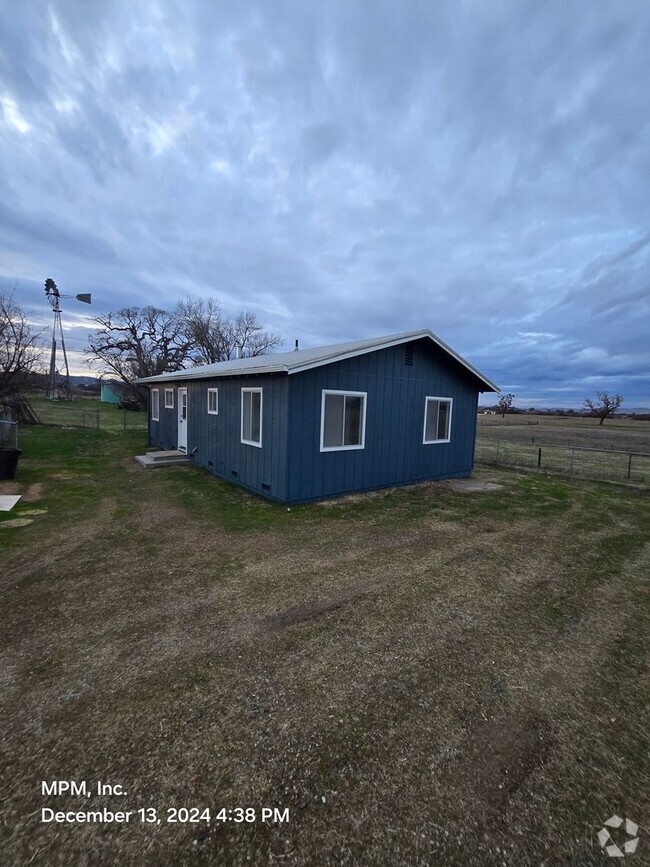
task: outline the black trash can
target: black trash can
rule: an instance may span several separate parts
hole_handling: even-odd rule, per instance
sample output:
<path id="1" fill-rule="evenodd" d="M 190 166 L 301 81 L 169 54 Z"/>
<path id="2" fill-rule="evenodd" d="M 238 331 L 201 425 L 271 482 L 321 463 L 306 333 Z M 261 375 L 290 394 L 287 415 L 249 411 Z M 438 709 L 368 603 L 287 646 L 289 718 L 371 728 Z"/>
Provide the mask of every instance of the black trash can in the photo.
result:
<path id="1" fill-rule="evenodd" d="M 0 480 L 9 479 L 13 479 L 15 476 L 18 460 L 18 459 L 22 453 L 18 448 L 8 448 L 0 447 Z"/>

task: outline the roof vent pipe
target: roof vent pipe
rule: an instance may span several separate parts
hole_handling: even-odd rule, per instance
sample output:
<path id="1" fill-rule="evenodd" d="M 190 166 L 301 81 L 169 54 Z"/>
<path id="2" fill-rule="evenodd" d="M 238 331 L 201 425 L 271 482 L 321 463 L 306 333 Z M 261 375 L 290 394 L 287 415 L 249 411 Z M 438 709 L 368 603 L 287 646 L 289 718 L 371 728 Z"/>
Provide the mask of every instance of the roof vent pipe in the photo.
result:
<path id="1" fill-rule="evenodd" d="M 297 339 L 295 339 L 295 344 L 294 351 L 298 351 L 299 349 L 299 340 Z"/>

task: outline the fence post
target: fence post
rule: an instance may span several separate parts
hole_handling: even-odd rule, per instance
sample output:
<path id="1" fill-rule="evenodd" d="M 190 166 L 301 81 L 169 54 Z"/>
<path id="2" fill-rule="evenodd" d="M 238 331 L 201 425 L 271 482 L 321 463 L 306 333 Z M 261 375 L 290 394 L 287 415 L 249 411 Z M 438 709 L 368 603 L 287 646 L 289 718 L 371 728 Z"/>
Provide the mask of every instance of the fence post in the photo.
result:
<path id="1" fill-rule="evenodd" d="M 540 468 L 541 468 L 542 453 L 542 449 L 543 448 L 539 447 L 538 452 L 538 458 L 537 467 Z"/>

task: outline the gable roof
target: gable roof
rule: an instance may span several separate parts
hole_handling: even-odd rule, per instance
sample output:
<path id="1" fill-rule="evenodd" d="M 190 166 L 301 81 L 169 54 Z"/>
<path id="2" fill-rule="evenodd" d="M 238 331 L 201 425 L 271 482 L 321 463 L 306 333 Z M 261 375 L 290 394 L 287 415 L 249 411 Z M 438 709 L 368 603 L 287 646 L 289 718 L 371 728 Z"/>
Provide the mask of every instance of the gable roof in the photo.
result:
<path id="1" fill-rule="evenodd" d="M 480 391 L 491 391 L 498 392 L 499 388 L 474 367 L 429 330 L 425 329 L 346 343 L 266 355 L 229 360 L 137 380 L 141 384 L 148 384 L 192 380 L 249 374 L 286 373 L 290 375 L 338 361 L 425 338 L 429 339 L 476 378 L 486 388 L 479 388 Z"/>

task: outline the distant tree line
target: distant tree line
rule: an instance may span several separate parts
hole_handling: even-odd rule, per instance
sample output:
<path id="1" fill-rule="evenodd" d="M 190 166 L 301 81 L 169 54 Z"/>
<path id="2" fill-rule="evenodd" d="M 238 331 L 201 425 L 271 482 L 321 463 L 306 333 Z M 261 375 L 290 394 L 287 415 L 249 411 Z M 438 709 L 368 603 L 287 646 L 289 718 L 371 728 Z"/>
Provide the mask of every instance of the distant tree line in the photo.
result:
<path id="1" fill-rule="evenodd" d="M 599 425 L 603 424 L 606 418 L 613 416 L 623 403 L 623 397 L 619 394 L 611 395 L 606 392 L 598 392 L 596 399 L 585 398 L 581 412 L 573 409 L 562 409 L 555 410 L 551 409 L 537 410 L 532 406 L 527 412 L 541 412 L 545 414 L 576 415 L 582 415 L 586 414 L 600 419 Z M 507 414 L 519 414 L 527 411 L 513 406 L 514 394 L 509 393 L 500 395 L 496 404 L 488 409 L 499 414 L 503 417 Z"/>

